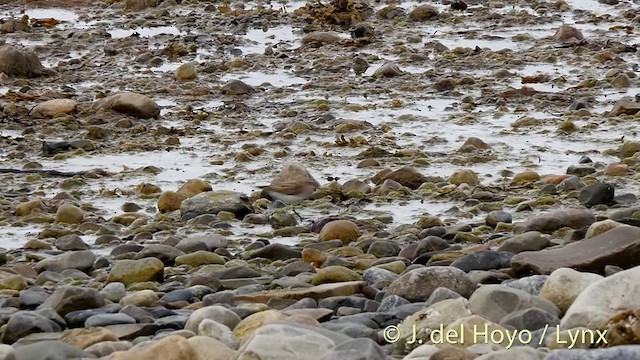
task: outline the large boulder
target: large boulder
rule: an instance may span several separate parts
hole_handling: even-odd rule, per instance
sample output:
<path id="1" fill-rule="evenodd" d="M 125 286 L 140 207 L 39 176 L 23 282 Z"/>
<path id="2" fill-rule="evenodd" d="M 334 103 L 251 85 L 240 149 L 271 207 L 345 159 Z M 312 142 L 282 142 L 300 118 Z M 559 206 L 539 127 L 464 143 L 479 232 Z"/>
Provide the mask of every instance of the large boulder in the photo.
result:
<path id="1" fill-rule="evenodd" d="M 612 265 L 628 268 L 640 264 L 640 228 L 629 226 L 619 226 L 594 237 L 572 243 L 560 248 L 531 252 L 523 252 L 514 256 L 511 260 L 511 269 L 514 274 L 549 274 L 560 268 L 572 268 L 579 271 L 593 272 L 603 274 L 605 266 Z"/>
<path id="2" fill-rule="evenodd" d="M 0 47 L 0 71 L 10 76 L 23 77 L 30 78 L 52 74 L 52 71 L 45 68 L 35 54 L 31 52 L 19 50 L 9 45 Z"/>
<path id="3" fill-rule="evenodd" d="M 160 108 L 158 104 L 147 96 L 141 94 L 130 92 L 125 92 L 108 96 L 95 102 L 93 106 L 94 109 L 107 109 L 144 119 L 149 118 L 157 118 L 160 113 Z"/>
<path id="4" fill-rule="evenodd" d="M 637 300 L 640 296 L 640 265 L 631 269 L 619 272 L 595 282 L 588 286 L 578 295 L 569 308 L 561 321 L 561 326 L 564 330 L 583 326 L 592 329 L 596 329 L 601 327 L 611 318 L 618 313 L 627 310 L 634 310 L 638 308 Z"/>
<path id="5" fill-rule="evenodd" d="M 563 313 L 567 311 L 570 306 L 581 292 L 590 285 L 604 278 L 599 275 L 591 273 L 584 273 L 568 268 L 561 268 L 552 272 L 548 277 L 539 294 L 540 297 L 554 303 Z"/>

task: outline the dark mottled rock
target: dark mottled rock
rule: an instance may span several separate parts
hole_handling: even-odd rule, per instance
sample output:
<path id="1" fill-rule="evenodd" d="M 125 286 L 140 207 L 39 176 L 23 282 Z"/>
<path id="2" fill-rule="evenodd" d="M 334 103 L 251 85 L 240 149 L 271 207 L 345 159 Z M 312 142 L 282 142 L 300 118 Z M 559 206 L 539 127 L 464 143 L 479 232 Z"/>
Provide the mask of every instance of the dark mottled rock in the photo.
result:
<path id="1" fill-rule="evenodd" d="M 134 259 L 138 260 L 140 259 L 152 257 L 156 258 L 160 260 L 166 265 L 171 265 L 175 262 L 175 258 L 185 254 L 184 252 L 171 246 L 159 244 L 151 244 L 153 245 L 148 245 L 143 249 L 137 253 Z"/>
<path id="2" fill-rule="evenodd" d="M 235 267 L 223 269 L 214 272 L 210 274 L 218 279 L 228 279 L 249 278 L 260 277 L 261 274 L 247 267 L 243 266 L 238 266 L 240 267 Z"/>
<path id="3" fill-rule="evenodd" d="M 461 270 L 454 267 L 438 266 L 434 266 L 425 268 L 416 269 L 405 274 L 395 281 L 386 289 L 388 295 L 399 295 L 412 302 L 425 301 L 429 298 L 433 291 L 439 287 L 446 287 L 464 296 L 469 296 L 473 291 L 475 285 L 467 275 Z"/>
<path id="4" fill-rule="evenodd" d="M 278 260 L 287 260 L 293 258 L 301 258 L 301 251 L 297 250 L 285 245 L 277 243 L 273 243 L 251 252 L 250 258 L 264 258 L 269 259 L 273 261 Z"/>
<path id="5" fill-rule="evenodd" d="M 587 165 L 572 165 L 567 168 L 567 172 L 565 172 L 569 175 L 574 175 L 579 177 L 583 177 L 592 174 L 596 172 L 596 170 L 593 166 Z"/>
<path id="6" fill-rule="evenodd" d="M 88 318 L 85 322 L 84 326 L 88 328 L 93 327 L 101 327 L 109 325 L 124 324 L 133 324 L 137 321 L 132 317 L 123 313 L 115 313 L 113 314 L 100 314 L 94 315 Z"/>
<path id="7" fill-rule="evenodd" d="M 609 184 L 605 183 L 595 183 L 597 184 L 590 185 L 582 189 L 579 195 L 578 199 L 580 203 L 586 206 L 592 206 L 600 204 L 610 204 L 613 202 L 615 194 L 614 195 L 615 190 L 613 186 Z"/>
<path id="8" fill-rule="evenodd" d="M 484 270 L 499 269 L 505 267 L 509 267 L 509 263 L 508 261 L 513 254 L 511 253 L 503 253 L 491 250 L 485 250 L 465 255 L 452 262 L 450 266 L 458 268 L 466 272 L 473 270 Z"/>
<path id="9" fill-rule="evenodd" d="M 533 252 L 525 252 L 515 255 L 510 262 L 513 274 L 549 274 L 560 267 L 566 267 L 581 271 L 593 272 L 603 274 L 605 265 L 614 265 L 626 268 L 638 265 L 638 259 L 640 255 L 640 228 L 628 226 L 619 226 L 594 237 L 569 244 L 561 248 L 552 249 Z"/>
<path id="10" fill-rule="evenodd" d="M 500 222 L 505 223 L 512 223 L 512 218 L 511 214 L 505 211 L 497 210 L 498 211 L 493 211 L 488 214 L 485 220 L 485 223 L 487 226 L 494 227 Z"/>
<path id="11" fill-rule="evenodd" d="M 61 327 L 55 322 L 42 315 L 35 312 L 19 311 L 11 316 L 2 335 L 1 341 L 4 343 L 11 344 L 23 337 L 32 333 L 49 332 L 54 332 L 61 331 Z"/>
<path id="12" fill-rule="evenodd" d="M 105 301 L 104 296 L 94 289 L 90 288 L 64 286 L 55 290 L 39 308 L 40 309 L 51 308 L 63 316 L 72 311 L 97 308 L 105 305 Z"/>
<path id="13" fill-rule="evenodd" d="M 396 256 L 400 251 L 400 246 L 396 242 L 387 240 L 378 240 L 371 243 L 366 252 L 375 256 L 378 258 L 382 258 Z"/>

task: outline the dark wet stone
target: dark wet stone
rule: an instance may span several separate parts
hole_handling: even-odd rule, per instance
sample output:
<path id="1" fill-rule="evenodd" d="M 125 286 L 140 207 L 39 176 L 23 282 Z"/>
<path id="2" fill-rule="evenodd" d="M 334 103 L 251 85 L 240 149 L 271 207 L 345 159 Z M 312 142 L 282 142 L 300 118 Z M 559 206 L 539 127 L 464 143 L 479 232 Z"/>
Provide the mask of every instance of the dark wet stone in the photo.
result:
<path id="1" fill-rule="evenodd" d="M 396 242 L 387 240 L 379 240 L 372 242 L 368 249 L 366 253 L 376 256 L 377 258 L 381 258 L 395 256 L 400 252 L 400 246 Z"/>
<path id="2" fill-rule="evenodd" d="M 204 296 L 203 301 L 203 306 L 208 306 L 220 304 L 227 304 L 233 306 L 235 305 L 235 292 L 228 290 L 224 290 L 226 291 L 221 291 Z"/>
<path id="3" fill-rule="evenodd" d="M 628 193 L 627 194 L 623 194 L 615 196 L 613 200 L 616 204 L 626 206 L 630 206 L 634 204 L 638 201 L 638 199 L 634 194 Z"/>
<path id="4" fill-rule="evenodd" d="M 113 248 L 110 254 L 112 256 L 117 256 L 128 253 L 137 253 L 143 249 L 144 249 L 144 246 L 136 244 L 123 244 L 117 246 Z"/>
<path id="5" fill-rule="evenodd" d="M 361 310 L 364 308 L 367 299 L 363 297 L 351 296 L 333 296 L 335 297 L 330 297 L 318 300 L 318 307 L 328 308 L 329 309 L 336 310 L 340 307 L 346 307 L 357 308 Z"/>
<path id="6" fill-rule="evenodd" d="M 584 165 L 575 166 L 577 165 L 571 165 L 573 166 L 569 166 L 566 173 L 569 175 L 575 175 L 581 177 L 591 174 L 596 173 L 596 169 L 592 166 Z"/>
<path id="7" fill-rule="evenodd" d="M 23 337 L 30 334 L 44 332 L 54 332 L 61 331 L 61 327 L 56 323 L 46 317 L 35 312 L 19 311 L 12 315 L 7 324 L 2 335 L 1 341 L 7 344 L 11 344 Z"/>
<path id="8" fill-rule="evenodd" d="M 65 235 L 55 240 L 54 245 L 59 249 L 64 251 L 79 250 L 85 250 L 89 249 L 89 245 L 84 242 L 78 235 Z"/>
<path id="9" fill-rule="evenodd" d="M 138 337 L 143 336 L 149 336 L 154 334 L 158 331 L 159 327 L 154 324 L 143 323 L 145 324 L 127 324 L 109 325 L 104 327 L 111 331 L 121 340 L 133 340 Z"/>
<path id="10" fill-rule="evenodd" d="M 597 184 L 590 185 L 582 189 L 579 195 L 578 199 L 580 203 L 586 206 L 592 206 L 600 204 L 609 204 L 613 202 L 615 189 L 612 185 L 605 183 L 595 183 Z"/>
<path id="11" fill-rule="evenodd" d="M 466 272 L 473 270 L 484 270 L 499 269 L 505 267 L 509 267 L 509 261 L 513 254 L 489 250 L 485 250 L 465 255 L 451 263 L 451 266 L 456 267 Z"/>
<path id="12" fill-rule="evenodd" d="M 157 258 L 162 261 L 166 265 L 171 265 L 175 262 L 175 258 L 179 256 L 186 254 L 178 249 L 174 247 L 165 245 L 158 244 L 146 245 L 141 251 L 139 251 L 134 258 L 134 259 L 138 260 L 144 258 L 153 257 Z"/>
<path id="13" fill-rule="evenodd" d="M 213 290 L 214 292 L 219 290 L 222 286 L 221 281 L 214 276 L 210 274 L 201 274 L 197 273 L 192 275 L 186 285 L 189 287 L 197 285 L 203 285 Z"/>
<path id="14" fill-rule="evenodd" d="M 579 159 L 578 163 L 582 164 L 593 163 L 592 159 L 589 157 L 585 155 L 584 155 Z"/>
<path id="15" fill-rule="evenodd" d="M 488 214 L 485 220 L 485 223 L 487 226 L 494 227 L 500 222 L 505 223 L 512 223 L 512 216 L 508 212 L 497 210 L 499 211 L 493 211 Z"/>
<path id="16" fill-rule="evenodd" d="M 50 295 L 43 291 L 35 291 L 30 289 L 26 289 L 19 292 L 19 298 L 20 304 L 22 309 L 33 309 L 42 304 L 46 299 Z"/>
<path id="17" fill-rule="evenodd" d="M 103 256 L 99 256 L 94 263 L 93 269 L 100 269 L 109 267 L 111 264 L 109 260 L 105 257 Z"/>
<path id="18" fill-rule="evenodd" d="M 70 312 L 77 310 L 100 308 L 105 305 L 105 301 L 104 296 L 94 289 L 90 288 L 73 287 L 69 286 L 64 286 L 55 290 L 39 308 L 51 308 L 58 312 L 62 316 L 63 316 Z"/>
<path id="19" fill-rule="evenodd" d="M 569 176 L 569 177 L 565 179 L 557 185 L 557 190 L 561 192 L 563 191 L 566 192 L 573 190 L 579 190 L 585 187 L 586 185 L 579 177 L 575 176 Z"/>
<path id="20" fill-rule="evenodd" d="M 213 272 L 211 275 L 218 279 L 230 279 L 245 278 L 249 278 L 260 277 L 261 274 L 247 267 L 243 266 L 228 268 Z"/>
<path id="21" fill-rule="evenodd" d="M 628 226 L 619 226 L 597 236 L 571 243 L 561 248 L 552 249 L 535 252 L 525 252 L 515 255 L 510 262 L 513 274 L 549 274 L 560 267 L 568 267 L 580 271 L 593 272 L 603 274 L 605 265 L 614 265 L 626 268 L 637 266 L 637 260 L 640 256 L 640 228 Z"/>
<path id="22" fill-rule="evenodd" d="M 95 315 L 116 313 L 121 310 L 121 306 L 117 304 L 109 304 L 102 307 L 95 309 L 90 309 L 73 311 L 68 313 L 64 315 L 64 319 L 70 327 L 79 327 L 83 326 L 87 319 Z"/>
<path id="23" fill-rule="evenodd" d="M 187 289 L 178 289 L 169 292 L 163 296 L 162 296 L 160 300 L 168 303 L 182 301 L 192 302 L 197 300 L 197 299 L 191 290 Z"/>
<path id="24" fill-rule="evenodd" d="M 124 324 L 132 324 L 136 323 L 136 319 L 130 316 L 123 313 L 115 313 L 111 314 L 100 314 L 94 315 L 90 317 L 85 321 L 84 326 L 88 328 L 93 327 L 99 327 L 111 325 Z"/>
<path id="25" fill-rule="evenodd" d="M 277 243 L 273 243 L 266 246 L 260 249 L 256 250 L 251 253 L 250 258 L 265 258 L 273 261 L 278 260 L 287 260 L 293 258 L 301 258 L 301 251 L 297 250 L 285 245 Z"/>
<path id="26" fill-rule="evenodd" d="M 589 108 L 586 102 L 579 100 L 574 102 L 569 106 L 569 110 L 574 110 L 572 111 Z M 586 162 L 578 161 L 580 162 L 578 163 L 588 163 Z M 585 157 L 587 156 L 583 156 L 583 158 Z"/>
<path id="27" fill-rule="evenodd" d="M 311 298 L 305 298 L 298 300 L 295 304 L 288 306 L 285 310 L 305 309 L 309 308 L 310 309 L 319 307 L 318 306 L 316 300 L 315 300 Z"/>
<path id="28" fill-rule="evenodd" d="M 508 325 L 520 330 L 528 330 L 533 331 L 547 326 L 552 327 L 559 325 L 560 321 L 558 317 L 538 308 L 529 308 L 527 309 L 519 310 L 511 313 L 505 316 L 500 320 L 499 324 L 504 326 Z"/>
<path id="29" fill-rule="evenodd" d="M 156 320 L 156 316 L 147 311 L 146 310 L 134 305 L 128 305 L 124 307 L 118 312 L 127 315 L 135 319 L 137 323 L 152 323 Z"/>
<path id="30" fill-rule="evenodd" d="M 83 359 L 97 358 L 92 354 L 81 350 L 68 344 L 58 341 L 42 341 L 39 342 L 18 347 L 15 350 L 15 357 L 19 360 L 60 360 Z M 46 353 L 46 357 L 42 356 Z"/>
<path id="31" fill-rule="evenodd" d="M 413 260 L 413 264 L 419 264 L 423 265 L 429 263 L 430 260 L 432 256 L 443 253 L 460 250 L 462 249 L 462 246 L 458 245 L 453 245 L 446 249 L 424 253 L 417 257 Z"/>
<path id="32" fill-rule="evenodd" d="M 155 321 L 156 325 L 162 328 L 167 328 L 179 330 L 183 329 L 187 320 L 188 320 L 188 315 L 170 315 L 172 316 L 163 317 Z"/>
<path id="33" fill-rule="evenodd" d="M 312 273 L 316 271 L 312 264 L 304 261 L 293 261 L 282 268 L 279 272 L 280 275 L 285 276 L 295 276 L 301 273 L 307 272 Z"/>
<path id="34" fill-rule="evenodd" d="M 381 179 L 377 184 L 381 184 L 387 180 L 392 180 L 398 183 L 411 189 L 416 189 L 425 182 L 429 180 L 428 178 L 418 172 L 414 169 L 410 167 L 403 167 L 388 174 Z"/>

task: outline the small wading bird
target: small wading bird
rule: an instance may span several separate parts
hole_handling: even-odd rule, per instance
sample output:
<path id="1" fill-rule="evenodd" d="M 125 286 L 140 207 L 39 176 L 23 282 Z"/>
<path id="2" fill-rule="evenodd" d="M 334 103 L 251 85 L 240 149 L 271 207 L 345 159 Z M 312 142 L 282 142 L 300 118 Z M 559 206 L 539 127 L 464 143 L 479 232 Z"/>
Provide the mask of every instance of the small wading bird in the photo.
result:
<path id="1" fill-rule="evenodd" d="M 452 10 L 462 11 L 466 10 L 468 7 L 468 6 L 464 1 L 460 0 L 457 0 L 450 4 Z"/>
<path id="2" fill-rule="evenodd" d="M 306 169 L 301 164 L 294 162 L 288 162 L 283 167 L 281 171 L 274 178 L 270 185 L 262 187 L 262 193 L 272 200 L 278 200 L 286 204 L 294 204 L 310 198 L 313 193 L 320 185 Z"/>

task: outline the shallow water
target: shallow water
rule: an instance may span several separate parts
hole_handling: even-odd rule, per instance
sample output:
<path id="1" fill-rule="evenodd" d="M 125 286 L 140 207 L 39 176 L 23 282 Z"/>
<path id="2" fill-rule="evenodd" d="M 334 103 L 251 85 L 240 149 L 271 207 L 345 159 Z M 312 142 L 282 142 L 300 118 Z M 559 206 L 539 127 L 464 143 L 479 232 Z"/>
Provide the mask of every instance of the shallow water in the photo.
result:
<path id="1" fill-rule="evenodd" d="M 222 45 L 203 41 L 195 54 L 155 67 L 132 65 L 136 53 L 123 56 L 111 82 L 106 84 L 100 76 L 85 78 L 71 85 L 89 93 L 97 87 L 113 90 L 136 90 L 134 84 L 115 84 L 114 80 L 165 79 L 181 64 L 191 60 L 200 68 L 211 62 L 226 61 L 231 48 L 241 50 L 240 59 L 262 55 L 268 46 L 287 55 L 285 60 L 272 59 L 267 66 L 245 70 L 228 69 L 213 81 L 196 85 L 215 88 L 234 78 L 260 88 L 263 93 L 245 101 L 252 106 L 269 108 L 264 114 L 250 115 L 237 128 L 272 130 L 278 122 L 289 121 L 271 109 L 300 109 L 305 114 L 306 104 L 320 99 L 328 102 L 331 114 L 337 118 L 366 121 L 375 129 L 362 135 L 372 141 L 384 136 L 394 141 L 397 149 L 417 149 L 428 154 L 428 163 L 418 166 L 421 173 L 446 177 L 459 168 L 470 168 L 479 173 L 483 183 L 490 184 L 501 180 L 495 175 L 505 168 L 516 172 L 532 168 L 542 174 L 562 174 L 585 153 L 595 161 L 610 163 L 620 159 L 601 154 L 604 150 L 616 147 L 621 136 L 631 137 L 630 127 L 603 122 L 598 128 L 586 129 L 591 117 L 574 121 L 582 130 L 575 134 L 562 134 L 556 129 L 563 117 L 556 111 L 527 107 L 522 111 L 509 107 L 506 113 L 493 104 L 481 104 L 462 111 L 461 97 L 484 98 L 487 90 L 474 86 L 456 88 L 462 95 L 406 93 L 396 89 L 363 95 L 357 88 L 369 81 L 383 88 L 393 80 L 373 79 L 372 73 L 386 62 L 394 62 L 413 79 L 433 80 L 423 77 L 428 70 L 438 70 L 436 57 L 425 49 L 425 44 L 436 40 L 448 47 L 486 48 L 492 51 L 556 50 L 546 42 L 562 22 L 574 24 L 589 38 L 607 36 L 606 26 L 590 22 L 579 10 L 562 13 L 561 20 L 524 27 L 506 23 L 489 28 L 482 24 L 417 24 L 406 32 L 422 37 L 417 43 L 398 41 L 408 49 L 427 57 L 423 63 L 411 62 L 405 52 L 394 52 L 395 46 L 367 47 L 350 51 L 355 54 L 379 56 L 362 76 L 351 75 L 334 81 L 340 86 L 349 85 L 352 90 L 341 93 L 314 88 L 319 78 L 311 71 L 295 72 L 290 59 L 303 58 L 306 50 L 300 41 L 304 35 L 299 27 L 288 24 L 276 24 L 265 31 L 252 27 L 220 33 L 232 40 Z M 162 109 L 160 123 L 166 127 L 184 128 L 192 125 L 177 114 L 187 106 L 216 114 L 216 118 L 198 124 L 198 133 L 189 137 L 180 137 L 180 147 L 168 150 L 139 153 L 89 154 L 61 160 L 37 158 L 46 170 L 83 171 L 99 167 L 117 175 L 92 181 L 85 189 L 102 216 L 108 218 L 119 213 L 123 201 L 138 202 L 151 217 L 155 201 L 122 195 L 111 198 L 99 198 L 100 189 L 132 189 L 143 181 L 157 184 L 164 190 L 175 190 L 188 179 L 203 178 L 221 189 L 252 193 L 258 185 L 265 185 L 284 161 L 269 159 L 272 173 L 265 174 L 263 159 L 237 167 L 232 157 L 219 166 L 211 162 L 242 150 L 242 145 L 250 142 L 266 148 L 280 146 L 276 136 L 238 141 L 228 145 L 209 141 L 211 133 L 234 135 L 237 129 L 223 126 L 220 121 L 227 116 L 223 109 L 230 99 L 215 96 L 195 98 L 174 96 L 169 91 L 154 98 Z M 507 69 L 515 75 L 507 79 L 495 79 L 496 68 L 479 66 L 471 69 L 453 70 L 451 74 L 490 79 L 496 91 L 527 86 L 538 91 L 562 96 L 570 93 L 568 89 L 586 78 L 603 79 L 610 66 L 595 64 L 568 64 L 562 60 L 551 64 L 527 58 L 517 65 L 509 64 Z M 211 35 L 178 25 L 146 26 L 129 24 L 125 17 L 115 16 L 113 23 L 99 23 L 80 11 L 57 9 L 26 9 L 26 14 L 33 18 L 51 17 L 64 21 L 56 29 L 105 29 L 112 37 L 103 41 L 122 41 L 136 33 L 147 42 L 147 50 L 156 51 L 187 34 Z M 314 176 L 323 183 L 328 177 L 339 176 L 341 180 L 369 178 L 380 169 L 358 169 L 355 156 L 367 147 L 333 147 L 335 133 L 303 134 L 285 142 L 288 152 L 309 151 L 332 154 L 334 161 L 328 163 L 322 159 L 301 158 Z M 444 216 L 456 202 L 435 202 L 428 199 L 411 199 L 404 202 L 366 204 L 364 214 L 392 214 L 396 225 L 415 222 L 422 213 Z M 479 137 L 494 147 L 498 159 L 482 163 L 450 164 L 446 156 L 431 153 L 456 155 L 461 143 L 470 136 Z M 636 78 L 633 85 L 625 90 L 595 89 L 593 117 L 609 111 L 615 101 L 640 93 Z M 0 246 L 13 248 L 38 235 L 41 225 L 30 225 L 25 227 L 4 227 L 0 235 Z M 630 5 L 612 7 L 593 1 L 568 0 L 573 9 L 591 11 L 595 17 L 618 14 Z M 17 33 L 6 35 L 6 42 L 33 48 L 53 41 L 46 35 L 39 39 Z M 45 66 L 54 66 L 59 62 L 91 56 L 93 50 L 85 49 L 43 60 Z M 234 227 L 232 238 L 250 238 L 272 230 L 267 226 L 241 227 Z M 544 17 L 527 6 L 506 6 L 500 9 L 488 7 L 490 11 L 501 14 L 524 12 L 530 15 Z M 545 122 L 536 128 L 513 129 L 510 125 L 525 115 Z M 345 208 L 333 207 L 325 213 L 301 209 L 301 215 L 308 219 L 340 213 Z M 271 6 L 291 12 L 305 5 L 303 1 L 272 2 Z M 522 76 L 544 75 L 549 78 L 540 83 L 522 84 Z M 131 172 L 150 165 L 163 169 L 158 175 Z M 638 43 L 637 34 L 616 34 L 621 42 Z M 0 7 L 0 14 L 18 16 L 21 8 Z M 401 0 L 400 6 L 409 11 L 423 2 Z M 170 13 L 187 17 L 194 9 L 176 7 Z M 19 137 L 21 131 L 0 129 L 1 136 Z M 406 164 L 396 158 L 382 166 L 397 167 Z M 1 84 L 0 95 L 20 87 Z M 274 87 L 292 91 L 273 98 Z M 98 59 L 91 66 L 108 67 L 109 61 Z M 2 159 L 3 167 L 20 166 L 9 159 Z M 50 197 L 59 191 L 54 185 L 44 191 Z M 273 240 L 294 244 L 298 239 L 294 237 Z M 390 129 L 382 135 L 374 132 L 384 124 Z M 528 39 L 516 42 L 514 35 L 530 34 Z M 638 62 L 637 53 L 624 58 L 629 62 Z M 361 105 L 358 111 L 349 110 L 345 105 Z M 245 9 L 256 8 L 256 2 L 246 2 Z M 345 40 L 350 37 L 346 30 L 338 34 Z M 393 100 L 400 100 L 401 106 L 390 106 Z M 441 12 L 449 7 L 435 3 Z M 471 17 L 472 13 L 456 14 L 461 17 Z"/>

